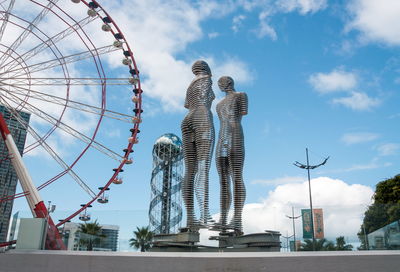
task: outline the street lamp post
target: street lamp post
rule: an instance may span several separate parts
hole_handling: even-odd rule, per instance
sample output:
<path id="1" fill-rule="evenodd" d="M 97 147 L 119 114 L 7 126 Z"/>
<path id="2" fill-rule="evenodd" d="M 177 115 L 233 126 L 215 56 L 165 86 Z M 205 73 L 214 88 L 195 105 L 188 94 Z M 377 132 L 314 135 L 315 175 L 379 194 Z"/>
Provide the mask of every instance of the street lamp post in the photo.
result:
<path id="1" fill-rule="evenodd" d="M 329 158 L 330 157 L 325 158 L 323 162 L 317 165 L 310 165 L 309 163 L 308 148 L 306 148 L 306 155 L 307 163 L 306 165 L 301 163 L 297 161 L 293 164 L 297 167 L 307 170 L 308 178 L 309 191 L 310 211 L 311 227 L 312 235 L 313 247 L 313 251 L 315 251 L 315 239 L 314 226 L 313 213 L 312 198 L 311 187 L 310 170 L 317 168 L 325 164 Z"/>
<path id="2" fill-rule="evenodd" d="M 295 224 L 295 219 L 299 219 L 297 218 L 301 217 L 301 215 L 297 216 L 294 216 L 294 208 L 292 205 L 292 216 L 285 215 L 287 216 L 285 217 L 289 217 L 287 218 L 292 219 L 293 223 L 293 229 L 294 245 L 294 251 L 297 251 L 296 246 L 296 239 Z"/>
<path id="3" fill-rule="evenodd" d="M 66 223 L 72 222 L 70 220 L 60 219 L 59 218 L 59 222 L 63 222 L 63 226 L 61 232 L 61 237 L 65 245 L 68 247 L 68 238 L 66 241 L 65 237 L 66 239 L 65 235 L 66 233 L 65 231 L 65 227 Z"/>
<path id="4" fill-rule="evenodd" d="M 43 236 L 42 245 L 42 249 L 44 250 L 46 246 L 46 241 L 49 225 L 50 212 L 51 213 L 53 213 L 55 211 L 56 207 L 55 205 L 51 205 L 51 201 L 48 201 L 47 214 L 45 218 L 45 223 Z"/>
<path id="5" fill-rule="evenodd" d="M 288 252 L 290 247 L 289 244 L 289 239 L 294 235 L 288 236 L 288 233 L 287 236 L 282 236 L 282 238 L 286 239 L 286 249 Z"/>

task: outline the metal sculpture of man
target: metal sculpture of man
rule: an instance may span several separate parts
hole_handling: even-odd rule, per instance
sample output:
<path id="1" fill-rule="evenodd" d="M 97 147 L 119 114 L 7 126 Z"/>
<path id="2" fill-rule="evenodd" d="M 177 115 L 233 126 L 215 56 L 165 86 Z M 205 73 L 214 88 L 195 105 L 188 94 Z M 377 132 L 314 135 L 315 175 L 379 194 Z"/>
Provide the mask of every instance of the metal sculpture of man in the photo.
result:
<path id="1" fill-rule="evenodd" d="M 232 78 L 227 76 L 222 76 L 218 81 L 218 87 L 227 95 L 217 105 L 217 111 L 220 122 L 220 129 L 216 152 L 216 163 L 220 181 L 221 192 L 220 193 L 220 204 L 221 212 L 219 225 L 224 230 L 233 228 L 236 235 L 243 235 L 242 220 L 242 212 L 244 204 L 246 192 L 242 174 L 245 154 L 244 143 L 244 137 L 241 122 L 242 116 L 247 114 L 248 106 L 247 94 L 240 92 L 236 92 L 234 88 L 234 82 Z M 232 222 L 228 227 L 227 222 L 227 218 L 231 203 L 231 179 L 233 184 L 233 191 L 234 213 Z"/>
<path id="2" fill-rule="evenodd" d="M 212 112 L 210 110 L 212 102 L 215 98 L 212 88 L 211 72 L 208 65 L 205 61 L 199 60 L 192 65 L 192 71 L 196 77 L 191 83 L 187 90 L 185 102 L 185 106 L 189 111 L 185 117 L 181 125 L 185 166 L 185 174 L 182 189 L 183 197 L 187 213 L 187 228 L 192 229 L 197 228 L 199 223 L 203 226 L 211 218 L 209 214 L 209 173 L 215 137 Z M 200 222 L 196 222 L 194 208 L 194 192 L 200 208 Z"/>

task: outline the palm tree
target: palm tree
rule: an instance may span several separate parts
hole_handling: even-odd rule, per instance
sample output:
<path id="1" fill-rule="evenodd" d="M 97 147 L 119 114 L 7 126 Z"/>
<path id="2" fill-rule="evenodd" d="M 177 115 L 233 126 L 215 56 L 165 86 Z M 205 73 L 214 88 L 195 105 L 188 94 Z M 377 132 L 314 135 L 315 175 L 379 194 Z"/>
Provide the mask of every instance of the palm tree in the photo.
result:
<path id="1" fill-rule="evenodd" d="M 135 237 L 130 239 L 129 242 L 130 242 L 130 246 L 139 249 L 140 247 L 140 251 L 143 252 L 147 251 L 151 247 L 154 234 L 153 232 L 149 230 L 149 227 L 140 227 L 142 228 L 137 227 L 137 230 L 133 232 Z"/>
<path id="2" fill-rule="evenodd" d="M 335 248 L 334 244 L 330 241 L 329 241 L 324 238 L 322 239 L 317 239 L 315 243 L 315 251 L 328 251 L 335 250 Z M 299 251 L 313 251 L 313 241 L 308 239 L 306 239 L 301 245 Z"/>
<path id="3" fill-rule="evenodd" d="M 349 244 L 346 244 L 344 236 L 341 236 L 336 238 L 336 243 L 335 250 L 342 251 L 349 251 L 353 249 L 353 246 Z"/>
<path id="4" fill-rule="evenodd" d="M 80 239 L 79 241 L 80 245 L 86 246 L 87 250 L 88 251 L 92 251 L 94 246 L 98 244 L 101 240 L 102 238 L 106 237 L 106 236 L 102 234 L 102 228 L 97 221 L 96 219 L 94 222 L 90 222 L 90 223 L 85 222 L 84 224 L 80 224 L 78 228 L 78 233 L 80 233 Z"/>

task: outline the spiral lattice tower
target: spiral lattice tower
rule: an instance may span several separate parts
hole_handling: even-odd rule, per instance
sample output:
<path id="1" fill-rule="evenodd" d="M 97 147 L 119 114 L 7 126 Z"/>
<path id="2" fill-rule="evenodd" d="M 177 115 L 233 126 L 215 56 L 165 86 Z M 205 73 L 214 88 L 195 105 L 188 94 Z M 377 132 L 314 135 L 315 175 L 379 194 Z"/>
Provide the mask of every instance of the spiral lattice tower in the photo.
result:
<path id="1" fill-rule="evenodd" d="M 150 229 L 157 234 L 163 234 L 176 233 L 181 224 L 182 218 L 181 191 L 183 167 L 183 162 L 182 143 L 179 137 L 173 134 L 169 133 L 163 135 L 156 140 L 153 149 L 153 167 L 151 179 L 151 199 L 149 211 L 149 217 Z"/>

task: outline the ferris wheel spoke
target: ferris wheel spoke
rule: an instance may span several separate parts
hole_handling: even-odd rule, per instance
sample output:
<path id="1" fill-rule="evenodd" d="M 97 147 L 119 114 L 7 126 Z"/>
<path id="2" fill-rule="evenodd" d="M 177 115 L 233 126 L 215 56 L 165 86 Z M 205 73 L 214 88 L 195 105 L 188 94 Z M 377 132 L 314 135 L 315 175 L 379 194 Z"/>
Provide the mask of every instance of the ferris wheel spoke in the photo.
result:
<path id="1" fill-rule="evenodd" d="M 14 86 L 29 86 L 27 85 L 33 86 L 37 85 L 38 86 L 51 86 L 74 85 L 86 85 L 84 86 L 93 85 L 133 85 L 130 83 L 128 78 L 99 78 L 101 77 L 95 78 L 25 78 L 27 77 L 21 78 L 16 78 L 12 77 L 14 78 L 3 79 L 2 83 L 7 85 Z"/>
<path id="2" fill-rule="evenodd" d="M 7 98 L 13 102 L 18 104 L 19 103 L 24 103 L 24 109 L 54 126 L 55 126 L 72 136 L 80 140 L 90 146 L 94 148 L 113 159 L 121 163 L 124 159 L 122 156 L 91 138 L 68 125 L 52 116 L 46 113 L 30 103 L 15 95 L 10 92 L 7 92 Z"/>
<path id="3" fill-rule="evenodd" d="M 52 95 L 30 89 L 19 86 L 10 86 L 14 88 L 12 90 L 8 90 L 0 87 L 0 92 L 12 92 L 16 95 L 21 95 L 25 96 L 29 94 L 29 98 L 35 99 L 55 104 L 62 106 L 66 106 L 70 108 L 98 115 L 100 115 L 117 120 L 123 121 L 128 123 L 132 123 L 132 116 L 114 111 L 109 110 L 83 103 L 67 99 Z"/>
<path id="4" fill-rule="evenodd" d="M 26 61 L 43 51 L 52 45 L 54 45 L 58 42 L 77 31 L 79 29 L 88 24 L 96 19 L 96 17 L 92 17 L 88 16 L 75 24 L 65 29 L 52 37 L 36 46 L 28 51 L 24 53 L 18 58 L 23 59 Z M 5 70 L 10 70 L 14 69 L 17 65 L 14 60 L 13 60 L 4 65 L 4 67 L 9 67 Z"/>
<path id="5" fill-rule="evenodd" d="M 38 25 L 47 14 L 49 11 L 59 0 L 51 0 L 53 1 L 49 1 L 49 2 L 35 18 L 24 30 L 12 44 L 3 55 L 0 59 L 0 68 L 4 64 L 7 59 L 11 56 L 11 53 L 15 51 L 24 41 L 32 32 L 34 28 Z"/>
<path id="6" fill-rule="evenodd" d="M 48 61 L 43 62 L 12 70 L 6 73 L 13 73 L 15 74 L 8 77 L 14 77 L 12 76 L 18 77 L 24 74 L 19 73 L 25 69 L 29 69 L 30 74 L 37 72 L 53 68 L 70 63 L 76 62 L 87 59 L 91 57 L 109 53 L 120 49 L 112 45 L 108 45 L 110 46 L 106 46 L 78 53 L 53 59 Z"/>
<path id="7" fill-rule="evenodd" d="M 9 6 L 8 6 L 7 10 L 3 16 L 2 21 L 3 19 L 3 21 L 0 27 L 0 41 L 1 41 L 9 19 L 9 16 L 13 8 L 15 1 L 16 0 L 10 0 Z"/>
<path id="8" fill-rule="evenodd" d="M 54 149 L 50 147 L 44 139 L 22 118 L 20 116 L 16 110 L 4 99 L 1 96 L 0 99 L 3 103 L 7 105 L 11 112 L 11 114 L 27 131 L 37 142 L 68 174 L 73 178 L 82 189 L 88 193 L 91 198 L 95 197 L 96 195 L 90 188 L 72 169 L 54 150 Z"/>
<path id="9" fill-rule="evenodd" d="M 28 133 L 32 135 L 35 139 L 54 160 L 63 168 L 88 195 L 92 198 L 96 196 L 96 195 L 90 187 L 78 176 L 72 168 L 70 168 L 66 162 L 62 160 L 60 156 L 45 142 L 47 141 L 43 141 L 37 132 L 30 126 L 28 126 L 28 130 L 27 128 Z"/>

